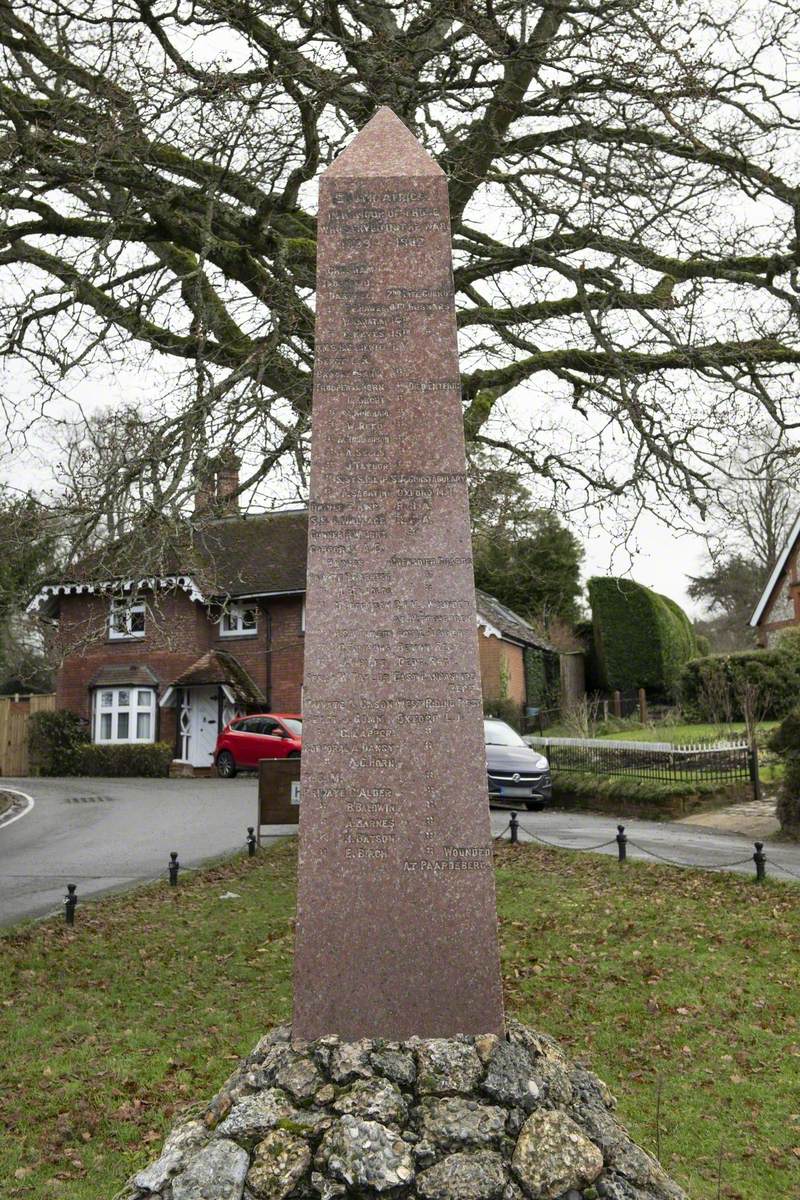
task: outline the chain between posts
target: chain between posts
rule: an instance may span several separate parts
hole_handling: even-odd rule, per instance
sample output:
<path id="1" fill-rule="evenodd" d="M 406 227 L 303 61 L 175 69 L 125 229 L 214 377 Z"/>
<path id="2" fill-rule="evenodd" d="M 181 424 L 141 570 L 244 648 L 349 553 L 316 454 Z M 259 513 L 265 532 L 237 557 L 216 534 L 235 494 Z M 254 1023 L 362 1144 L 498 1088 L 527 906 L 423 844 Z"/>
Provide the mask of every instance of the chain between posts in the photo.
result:
<path id="1" fill-rule="evenodd" d="M 603 842 L 587 846 L 573 846 L 548 840 L 534 833 L 519 823 L 516 813 L 512 812 L 509 824 L 494 840 L 501 840 L 507 831 L 511 831 L 510 844 L 519 844 L 519 831 L 522 830 L 531 840 L 553 848 L 582 851 L 600 850 L 616 843 L 618 850 L 618 859 L 620 863 L 627 861 L 627 849 L 629 845 L 657 860 L 672 866 L 708 870 L 724 870 L 754 862 L 756 871 L 756 882 L 764 882 L 766 878 L 766 866 L 767 862 L 791 876 L 800 880 L 800 874 L 768 857 L 763 853 L 763 842 L 754 842 L 755 854 L 732 861 L 702 863 L 688 862 L 671 858 L 652 850 L 638 842 L 628 838 L 623 825 L 618 825 L 616 836 Z"/>

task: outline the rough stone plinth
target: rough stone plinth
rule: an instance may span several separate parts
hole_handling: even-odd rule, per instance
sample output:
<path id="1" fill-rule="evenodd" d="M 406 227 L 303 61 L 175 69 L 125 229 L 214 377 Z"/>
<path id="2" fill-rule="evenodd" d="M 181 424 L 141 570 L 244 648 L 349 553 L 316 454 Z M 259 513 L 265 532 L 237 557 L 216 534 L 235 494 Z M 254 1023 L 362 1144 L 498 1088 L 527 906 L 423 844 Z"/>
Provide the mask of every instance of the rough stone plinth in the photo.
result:
<path id="1" fill-rule="evenodd" d="M 316 339 L 311 460 L 294 1029 L 302 1037 L 386 1038 L 503 1032 L 502 1012 L 455 311 L 447 182 L 441 169 L 394 114 L 383 108 L 321 177 L 318 228 Z"/>
<path id="2" fill-rule="evenodd" d="M 125 1200 L 449 1200 L 687 1200 L 654 1159 L 633 1143 L 614 1115 L 614 1101 L 607 1087 L 589 1070 L 570 1063 L 554 1040 L 509 1020 L 507 1036 L 344 1043 L 330 1036 L 317 1041 L 292 1041 L 290 1027 L 279 1028 L 264 1037 L 208 1105 L 202 1118 L 189 1120 L 173 1129 L 158 1160 L 137 1174 L 122 1194 Z M 309 1096 L 305 1081 L 313 1079 L 317 1089 Z M 291 1080 L 294 1092 L 279 1085 Z"/>

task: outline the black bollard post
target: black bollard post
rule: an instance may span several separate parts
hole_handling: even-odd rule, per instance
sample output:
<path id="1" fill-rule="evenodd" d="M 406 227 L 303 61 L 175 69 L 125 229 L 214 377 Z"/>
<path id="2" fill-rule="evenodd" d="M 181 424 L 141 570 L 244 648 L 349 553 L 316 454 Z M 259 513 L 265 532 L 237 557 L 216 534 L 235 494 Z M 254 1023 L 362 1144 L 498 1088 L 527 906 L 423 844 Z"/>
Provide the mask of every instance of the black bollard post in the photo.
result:
<path id="1" fill-rule="evenodd" d="M 256 851 L 256 839 L 254 831 L 254 827 L 247 827 L 248 836 L 246 840 L 248 851 L 248 856 L 253 857 Z"/>
<path id="2" fill-rule="evenodd" d="M 171 886 L 177 886 L 179 869 L 180 865 L 178 861 L 178 852 L 174 851 L 170 853 L 170 861 L 168 865 L 169 877 L 169 882 Z"/>
<path id="3" fill-rule="evenodd" d="M 620 863 L 626 861 L 627 853 L 627 837 L 625 833 L 625 827 L 622 825 L 617 825 L 617 831 L 616 840 L 618 847 L 618 859 Z"/>
<path id="4" fill-rule="evenodd" d="M 756 882 L 764 882 L 766 878 L 766 856 L 763 852 L 763 842 L 755 842 L 755 851 L 753 858 L 756 868 Z"/>
<path id="5" fill-rule="evenodd" d="M 510 830 L 510 840 L 511 844 L 518 844 L 519 839 L 518 836 L 518 820 L 516 812 L 512 811 L 511 813 L 509 826 Z"/>
<path id="6" fill-rule="evenodd" d="M 74 926 L 74 921 L 75 909 L 77 905 L 76 884 L 72 883 L 67 885 L 67 894 L 64 899 L 65 913 L 65 923 L 69 926 Z"/>

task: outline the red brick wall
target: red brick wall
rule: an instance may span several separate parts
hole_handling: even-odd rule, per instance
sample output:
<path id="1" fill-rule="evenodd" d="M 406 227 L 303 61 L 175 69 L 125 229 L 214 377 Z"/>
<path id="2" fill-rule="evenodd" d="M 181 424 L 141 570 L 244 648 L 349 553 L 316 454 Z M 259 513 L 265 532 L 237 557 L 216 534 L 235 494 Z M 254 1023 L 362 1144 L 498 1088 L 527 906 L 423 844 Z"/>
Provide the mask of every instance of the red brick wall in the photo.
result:
<path id="1" fill-rule="evenodd" d="M 271 706 L 278 711 L 300 711 L 304 638 L 301 629 L 302 598 L 298 597 L 258 601 L 260 608 L 257 634 L 252 637 L 220 637 L 218 624 L 210 617 L 205 606 L 192 601 L 184 591 L 176 591 L 151 599 L 147 615 L 144 638 L 127 641 L 109 639 L 107 629 L 109 599 L 90 595 L 62 597 L 56 647 L 62 662 L 56 678 L 56 707 L 69 709 L 88 719 L 90 715 L 89 682 L 106 665 L 138 664 L 148 666 L 160 681 L 159 693 L 209 649 L 223 650 L 235 656 L 266 695 L 271 658 L 272 689 Z M 175 709 L 159 709 L 159 739 L 172 742 L 175 734 Z M 268 642 L 271 627 L 271 649 Z"/>
<path id="2" fill-rule="evenodd" d="M 304 635 L 301 629 L 302 613 L 302 598 L 286 598 L 272 602 L 270 606 L 272 621 L 271 682 L 271 708 L 277 712 L 302 712 L 301 694 L 304 666 Z"/>
<path id="3" fill-rule="evenodd" d="M 496 700 L 501 698 L 501 663 L 505 660 L 508 677 L 506 698 L 520 705 L 524 705 L 526 700 L 526 689 L 523 651 L 521 647 L 492 636 L 486 637 L 483 630 L 479 628 L 478 635 L 479 659 L 484 700 Z"/>
<path id="4" fill-rule="evenodd" d="M 303 678 L 304 635 L 301 629 L 302 615 L 302 597 L 297 597 L 258 600 L 259 612 L 257 635 L 220 637 L 219 626 L 211 626 L 211 647 L 231 654 L 238 660 L 267 698 L 269 708 L 275 711 L 301 711 L 301 690 Z"/>

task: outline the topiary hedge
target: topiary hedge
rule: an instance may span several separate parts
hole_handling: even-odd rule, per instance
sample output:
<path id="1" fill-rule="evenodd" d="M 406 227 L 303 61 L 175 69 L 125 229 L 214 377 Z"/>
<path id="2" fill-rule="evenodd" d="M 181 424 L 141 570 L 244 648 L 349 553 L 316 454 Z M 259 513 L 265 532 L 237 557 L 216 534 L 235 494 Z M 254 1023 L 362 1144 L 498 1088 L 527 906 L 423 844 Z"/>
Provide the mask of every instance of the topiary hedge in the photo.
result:
<path id="1" fill-rule="evenodd" d="M 88 744 L 80 747 L 76 756 L 76 770 L 69 773 L 90 776 L 123 777 L 127 776 L 142 777 L 167 777 L 173 756 L 173 747 L 166 742 L 147 744 Z"/>
<path id="2" fill-rule="evenodd" d="M 688 617 L 675 602 L 631 580 L 612 577 L 594 577 L 587 583 L 592 611 L 592 625 L 601 685 L 604 689 L 626 691 L 644 688 L 654 697 L 675 697 L 684 664 L 697 653 L 695 637 Z"/>
<path id="3" fill-rule="evenodd" d="M 763 719 L 781 719 L 791 711 L 800 696 L 800 657 L 777 649 L 747 651 L 694 658 L 684 665 L 681 675 L 679 693 L 684 715 L 690 721 L 744 720 L 742 708 L 742 686 L 748 680 L 757 685 L 762 698 L 760 707 Z M 721 705 L 725 712 L 717 711 Z"/>

